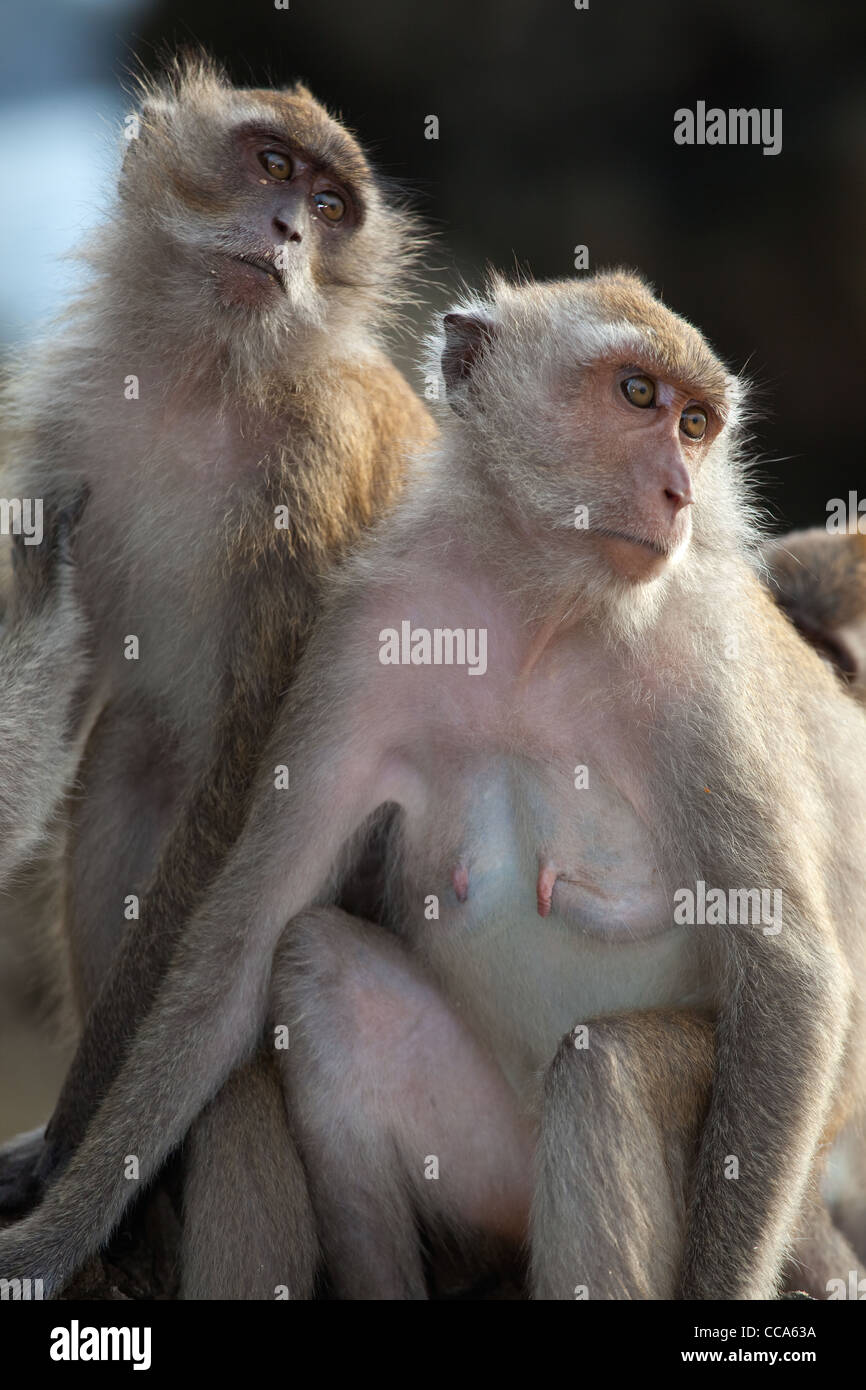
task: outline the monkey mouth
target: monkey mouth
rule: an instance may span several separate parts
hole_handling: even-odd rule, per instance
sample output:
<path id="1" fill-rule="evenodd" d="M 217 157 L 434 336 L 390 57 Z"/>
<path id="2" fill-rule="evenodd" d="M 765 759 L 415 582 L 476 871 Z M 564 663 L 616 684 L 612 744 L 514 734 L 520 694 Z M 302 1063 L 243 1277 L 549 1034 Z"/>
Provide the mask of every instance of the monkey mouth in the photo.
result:
<path id="1" fill-rule="evenodd" d="M 257 272 L 270 279 L 279 287 L 281 291 L 285 292 L 285 285 L 282 277 L 276 266 L 262 256 L 243 254 L 239 254 L 229 257 L 234 261 Z"/>
<path id="2" fill-rule="evenodd" d="M 648 550 L 660 557 L 666 559 L 670 558 L 677 548 L 677 541 L 663 542 L 655 539 L 618 531 L 610 528 L 598 527 L 592 529 L 595 534 L 611 539 L 623 541 Z"/>

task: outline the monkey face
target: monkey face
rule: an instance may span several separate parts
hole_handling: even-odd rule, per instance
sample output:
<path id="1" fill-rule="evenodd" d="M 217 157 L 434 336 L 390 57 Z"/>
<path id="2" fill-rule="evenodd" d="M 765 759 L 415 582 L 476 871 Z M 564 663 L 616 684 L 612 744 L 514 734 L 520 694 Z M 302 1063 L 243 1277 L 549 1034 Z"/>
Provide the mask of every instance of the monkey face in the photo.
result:
<path id="1" fill-rule="evenodd" d="M 283 92 L 235 90 L 208 65 L 185 65 L 172 85 L 153 90 L 143 104 L 140 137 L 131 141 L 119 184 L 131 236 L 138 225 L 160 244 L 159 275 L 163 293 L 177 301 L 186 315 L 203 320 L 201 329 L 237 340 L 239 332 L 251 336 L 248 349 L 263 354 L 268 344 L 282 352 L 291 340 L 315 332 L 337 336 L 349 321 L 372 320 L 390 299 L 407 260 L 404 249 L 409 220 L 400 210 L 387 209 L 365 158 L 355 140 L 300 86 Z"/>
<path id="2" fill-rule="evenodd" d="M 326 312 L 327 287 L 339 276 L 345 241 L 350 240 L 363 215 L 363 206 L 329 167 L 320 167 L 305 150 L 290 146 L 285 136 L 278 138 L 262 126 L 235 132 L 234 153 L 247 186 L 233 200 L 223 238 L 227 244 L 212 270 L 221 302 L 306 322 L 317 322 Z"/>
<path id="3" fill-rule="evenodd" d="M 544 541 L 567 583 L 577 588 L 643 584 L 668 572 L 689 547 L 699 506 L 711 509 L 718 484 L 709 461 L 726 449 L 737 398 L 736 386 L 698 332 L 659 303 L 639 279 L 617 274 L 586 281 L 515 288 L 496 281 L 491 299 L 446 316 L 442 366 L 448 400 L 474 445 L 470 453 Z"/>
<path id="4" fill-rule="evenodd" d="M 590 543 L 614 575 L 631 583 L 653 579 L 683 555 L 691 540 L 693 508 L 704 456 L 723 426 L 719 416 L 686 386 L 658 375 L 647 359 L 623 362 L 616 358 L 599 360 L 583 371 L 573 403 L 561 431 L 572 438 L 575 453 L 582 458 L 584 478 L 594 503 L 589 516 Z"/>

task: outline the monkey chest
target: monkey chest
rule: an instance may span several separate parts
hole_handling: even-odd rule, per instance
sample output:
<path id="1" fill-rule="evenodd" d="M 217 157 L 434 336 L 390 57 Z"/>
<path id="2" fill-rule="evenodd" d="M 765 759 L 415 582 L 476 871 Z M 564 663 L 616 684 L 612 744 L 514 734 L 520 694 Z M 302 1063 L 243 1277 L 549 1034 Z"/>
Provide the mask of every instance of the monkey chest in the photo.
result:
<path id="1" fill-rule="evenodd" d="M 650 830 L 625 797 L 597 770 L 571 758 L 567 766 L 481 759 L 456 782 L 444 769 L 438 796 L 405 820 L 402 862 L 418 866 L 406 886 L 406 926 L 411 937 L 461 1011 L 470 1013 L 516 1078 L 545 1065 L 563 1034 L 580 1021 L 604 1013 L 700 1002 L 697 966 L 687 932 L 674 925 Z"/>

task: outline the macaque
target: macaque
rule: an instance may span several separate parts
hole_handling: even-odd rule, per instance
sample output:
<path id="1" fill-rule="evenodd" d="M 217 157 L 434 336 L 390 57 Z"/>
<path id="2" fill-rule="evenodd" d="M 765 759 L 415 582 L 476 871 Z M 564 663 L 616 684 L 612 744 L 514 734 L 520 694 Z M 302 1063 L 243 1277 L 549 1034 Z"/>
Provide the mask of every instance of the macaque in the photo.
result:
<path id="1" fill-rule="evenodd" d="M 824 528 L 817 527 L 776 538 L 764 545 L 762 557 L 767 566 L 771 593 L 802 635 L 834 669 L 858 699 L 866 701 L 866 535 L 855 533 L 831 534 Z"/>
<path id="2" fill-rule="evenodd" d="M 0 886 L 5 890 L 11 875 L 41 846 L 74 771 L 80 748 L 76 740 L 75 714 L 85 695 L 87 670 L 87 637 L 71 550 L 71 536 L 84 499 L 61 514 L 41 513 L 41 536 L 26 537 L 19 531 L 11 539 L 12 575 L 8 605 L 0 623 Z"/>
<path id="3" fill-rule="evenodd" d="M 7 407 L 16 430 L 8 473 L 13 487 L 63 503 L 86 482 L 91 492 L 79 546 L 82 600 L 95 642 L 91 732 L 80 763 L 62 874 L 74 1001 L 86 1031 L 47 1135 L 35 1137 L 28 1170 L 17 1144 L 12 1172 L 0 1173 L 0 1207 L 24 1209 L 67 1161 L 149 1005 L 181 929 L 244 822 L 253 772 L 318 610 L 323 579 L 400 491 L 407 455 L 435 432 L 428 412 L 384 353 L 382 341 L 420 242 L 411 215 L 386 197 L 357 142 L 300 86 L 281 91 L 235 89 L 207 63 L 190 59 L 145 90 L 130 127 L 115 213 L 86 251 L 92 279 L 62 323 L 12 382 Z M 267 1066 L 248 1092 L 252 1103 L 270 1086 L 282 1112 L 278 1076 Z M 211 1107 L 209 1171 L 219 1165 Z M 225 1114 L 238 1114 L 235 1084 Z"/>
<path id="4" fill-rule="evenodd" d="M 426 1298 L 421 1233 L 528 1246 L 532 1297 L 760 1299 L 777 1293 L 797 1229 L 810 1219 L 825 1145 L 863 1110 L 862 995 L 866 820 L 866 720 L 774 605 L 758 578 L 747 477 L 738 441 L 743 391 L 695 328 L 668 310 L 639 279 L 617 272 L 577 281 L 511 285 L 500 279 L 447 315 L 434 344 L 449 410 L 440 442 L 413 464 L 404 497 L 337 576 L 263 756 L 245 826 L 183 934 L 156 998 L 79 1149 L 37 1211 L 0 1235 L 0 1276 L 41 1277 L 51 1293 L 109 1236 L 136 1191 L 124 1165 L 135 1154 L 145 1182 L 268 1028 L 285 1027 L 290 1042 L 277 1054 L 327 1275 L 338 1298 Z M 333 905 L 338 887 L 388 817 L 383 922 L 362 923 Z"/>

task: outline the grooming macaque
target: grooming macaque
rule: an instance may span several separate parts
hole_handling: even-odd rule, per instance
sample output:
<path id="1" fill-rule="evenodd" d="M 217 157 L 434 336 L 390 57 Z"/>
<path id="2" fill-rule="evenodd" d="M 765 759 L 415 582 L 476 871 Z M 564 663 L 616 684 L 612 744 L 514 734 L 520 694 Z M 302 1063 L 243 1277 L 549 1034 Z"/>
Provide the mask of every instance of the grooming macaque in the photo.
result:
<path id="1" fill-rule="evenodd" d="M 768 542 L 764 547 L 762 556 L 768 568 L 771 592 L 800 632 L 834 668 L 859 699 L 866 700 L 866 535 L 855 533 L 838 535 L 817 527 L 809 530 L 794 532 Z"/>
<path id="2" fill-rule="evenodd" d="M 38 1211 L 0 1236 L 0 1273 L 43 1278 L 53 1290 L 110 1234 L 135 1192 L 123 1164 L 134 1153 L 146 1180 L 269 1026 L 288 1025 L 290 1045 L 277 1053 L 330 1281 L 342 1298 L 425 1297 L 419 1226 L 470 1243 L 479 1233 L 506 1246 L 528 1239 L 534 1296 L 760 1298 L 776 1293 L 794 1232 L 810 1225 L 822 1147 L 863 1104 L 862 980 L 866 758 L 865 718 L 774 605 L 754 572 L 748 488 L 737 447 L 741 389 L 695 329 L 668 311 L 639 280 L 616 273 L 579 281 L 513 287 L 502 282 L 447 316 L 437 350 L 451 412 L 442 441 L 413 472 L 405 498 L 338 577 L 265 751 L 245 827 L 180 942 L 157 998 L 82 1144 Z M 364 924 L 327 904 L 387 813 L 384 925 Z M 717 914 L 694 926 L 675 906 L 698 889 L 712 893 Z M 782 893 L 783 919 L 767 927 L 758 906 L 765 890 Z M 485 634 L 486 670 L 468 660 Z"/>
<path id="3" fill-rule="evenodd" d="M 12 536 L 12 580 L 8 605 L 0 623 L 0 886 L 6 888 L 10 875 L 42 844 L 53 817 L 73 775 L 80 750 L 75 738 L 75 710 L 85 694 L 87 639 L 70 550 L 70 533 L 81 507 L 75 506 L 60 514 L 43 515 L 41 539 L 28 542 L 21 533 Z"/>
<path id="4" fill-rule="evenodd" d="M 88 1028 L 28 1184 L 16 1170 L 1 1189 L 7 1210 L 27 1204 L 69 1156 L 120 1062 L 125 1041 L 147 1009 L 178 934 L 244 821 L 252 775 L 318 608 L 322 579 L 399 493 L 408 452 L 433 437 L 433 422 L 384 352 L 379 342 L 418 244 L 410 216 L 387 201 L 356 141 L 304 90 L 236 90 L 204 63 L 191 61 L 143 93 L 137 134 L 125 153 L 115 215 L 87 250 L 93 282 L 12 386 L 8 406 L 18 429 L 9 476 L 17 487 L 62 502 L 86 482 L 91 494 L 80 540 L 81 589 L 95 644 L 93 727 L 80 767 L 63 870 L 75 1003 Z M 220 1121 L 210 1112 L 210 1171 Z M 231 1129 L 238 1106 L 235 1086 L 225 1108 Z"/>

